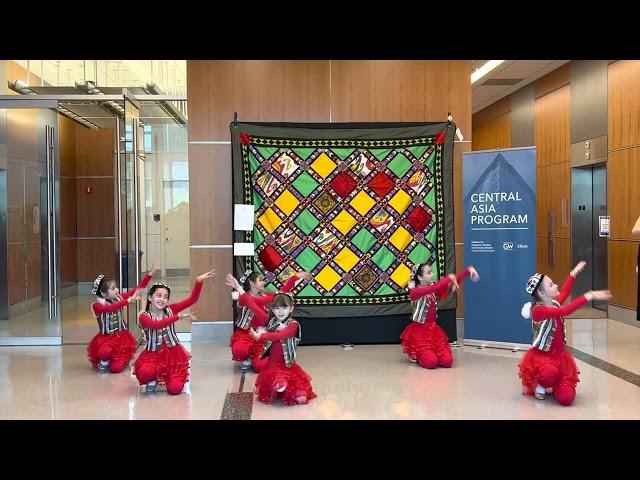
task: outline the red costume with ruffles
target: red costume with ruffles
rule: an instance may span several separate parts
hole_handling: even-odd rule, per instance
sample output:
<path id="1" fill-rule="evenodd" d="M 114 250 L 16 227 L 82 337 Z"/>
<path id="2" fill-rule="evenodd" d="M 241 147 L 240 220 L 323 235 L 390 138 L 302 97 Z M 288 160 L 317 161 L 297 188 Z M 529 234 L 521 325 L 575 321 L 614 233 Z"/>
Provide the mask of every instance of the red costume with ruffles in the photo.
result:
<path id="1" fill-rule="evenodd" d="M 412 302 L 413 310 L 412 321 L 404 330 L 400 336 L 403 349 L 410 359 L 415 361 L 424 368 L 451 367 L 453 359 L 448 337 L 443 329 L 436 323 L 437 317 L 437 298 L 447 298 L 451 285 L 451 279 L 447 275 L 435 283 L 423 286 L 416 286 L 409 291 L 409 297 Z M 469 270 L 467 269 L 457 275 L 458 284 L 469 275 Z"/>
<path id="2" fill-rule="evenodd" d="M 260 342 L 271 341 L 266 354 L 268 362 L 266 366 L 258 375 L 255 385 L 255 392 L 259 401 L 265 403 L 273 403 L 280 396 L 284 404 L 289 405 L 306 404 L 310 400 L 317 397 L 311 386 L 311 378 L 295 361 L 295 348 L 300 339 L 300 326 L 298 322 L 289 318 L 284 324 L 284 328 L 280 330 L 270 331 L 263 333 L 260 338 Z"/>
<path id="3" fill-rule="evenodd" d="M 194 287 L 190 296 L 184 300 L 167 305 L 164 309 L 162 318 L 158 319 L 151 316 L 150 312 L 146 311 L 140 312 L 138 319 L 141 327 L 145 332 L 147 342 L 145 350 L 139 355 L 134 364 L 133 372 L 142 386 L 154 380 L 161 384 L 166 384 L 167 392 L 171 394 L 180 394 L 189 378 L 189 363 L 191 356 L 181 344 L 178 339 L 175 329 L 175 323 L 179 318 L 179 313 L 197 302 L 202 288 L 202 281 L 196 280 Z"/>
<path id="4" fill-rule="evenodd" d="M 572 403 L 575 397 L 575 389 L 579 380 L 579 371 L 575 361 L 571 354 L 565 347 L 565 329 L 564 316 L 572 313 L 589 301 L 584 294 L 563 307 L 562 304 L 570 294 L 573 283 L 574 277 L 570 275 L 562 286 L 560 293 L 554 298 L 554 305 L 547 305 L 540 303 L 535 303 L 531 309 L 531 318 L 534 323 L 534 336 L 531 347 L 525 354 L 519 363 L 519 376 L 522 381 L 523 393 L 527 395 L 533 395 L 537 385 L 545 388 L 553 388 L 553 392 L 558 402 L 564 405 L 568 405 Z"/>
<path id="5" fill-rule="evenodd" d="M 117 296 L 114 302 L 104 298 L 92 303 L 91 307 L 99 327 L 99 333 L 92 338 L 87 348 L 87 355 L 94 368 L 97 368 L 100 361 L 109 361 L 109 368 L 112 373 L 120 373 L 130 361 L 137 347 L 137 341 L 128 329 L 123 317 L 122 309 L 129 304 L 128 300 L 137 289 L 144 289 L 151 279 L 153 275 L 147 274 L 136 288 Z"/>
<path id="6" fill-rule="evenodd" d="M 249 333 L 249 328 L 256 329 L 261 326 L 265 326 L 269 318 L 268 307 L 272 300 L 276 292 L 267 292 L 261 295 L 253 295 L 246 291 L 238 300 L 238 305 L 242 310 L 236 322 L 236 328 L 230 339 L 230 344 L 233 361 L 243 361 L 249 358 L 252 360 L 253 369 L 257 373 L 266 366 L 266 359 L 261 359 L 263 351 L 264 340 L 254 340 Z M 292 275 L 283 286 L 280 292 L 285 293 L 290 292 L 295 285 L 299 277 L 296 275 Z"/>

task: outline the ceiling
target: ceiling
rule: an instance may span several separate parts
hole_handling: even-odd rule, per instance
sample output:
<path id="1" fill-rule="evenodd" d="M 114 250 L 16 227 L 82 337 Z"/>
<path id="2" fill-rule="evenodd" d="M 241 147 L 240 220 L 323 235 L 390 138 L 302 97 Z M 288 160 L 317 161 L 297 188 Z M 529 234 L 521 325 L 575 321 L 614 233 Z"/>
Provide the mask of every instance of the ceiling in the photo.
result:
<path id="1" fill-rule="evenodd" d="M 29 86 L 34 86 L 41 82 L 41 86 L 67 86 L 72 87 L 77 84 L 84 85 L 88 81 L 101 87 L 119 87 L 125 85 L 142 85 L 150 83 L 156 84 L 163 93 L 170 95 L 186 95 L 186 60 L 13 60 L 27 71 L 31 78 L 22 78 Z M 7 80 L 14 81 L 18 79 L 11 78 Z"/>
<path id="2" fill-rule="evenodd" d="M 106 95 L 117 96 L 123 95 L 123 87 L 104 87 L 98 88 L 89 82 L 85 85 L 77 84 L 73 87 L 61 86 L 22 86 L 17 83 L 9 82 L 9 88 L 23 95 L 54 95 L 62 97 L 58 105 L 58 112 L 90 128 L 113 128 L 115 119 L 124 116 L 125 112 L 124 98 L 120 100 L 104 100 L 100 98 Z M 187 120 L 186 100 L 173 101 L 161 100 L 143 100 L 145 96 L 161 94 L 155 84 L 147 84 L 146 87 L 128 87 L 127 91 L 135 98 L 139 99 L 139 118 L 143 124 L 177 124 L 186 126 Z M 85 98 L 71 100 L 67 97 L 84 95 Z"/>
<path id="3" fill-rule="evenodd" d="M 563 65 L 569 62 L 569 60 L 524 60 L 520 61 L 506 60 L 472 85 L 472 113 L 477 112 Z M 472 60 L 472 72 L 484 65 L 489 60 Z"/>

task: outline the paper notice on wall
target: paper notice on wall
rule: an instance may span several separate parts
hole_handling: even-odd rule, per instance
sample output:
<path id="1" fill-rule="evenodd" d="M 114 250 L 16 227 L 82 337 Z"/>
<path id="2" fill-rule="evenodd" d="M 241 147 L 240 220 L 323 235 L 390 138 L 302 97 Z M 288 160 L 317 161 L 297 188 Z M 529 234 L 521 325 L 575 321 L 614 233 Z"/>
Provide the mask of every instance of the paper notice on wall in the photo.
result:
<path id="1" fill-rule="evenodd" d="M 241 231 L 252 231 L 254 224 L 254 205 L 236 204 L 234 206 L 234 229 Z"/>
<path id="2" fill-rule="evenodd" d="M 254 256 L 254 243 L 234 243 L 233 250 L 234 252 L 234 256 Z"/>

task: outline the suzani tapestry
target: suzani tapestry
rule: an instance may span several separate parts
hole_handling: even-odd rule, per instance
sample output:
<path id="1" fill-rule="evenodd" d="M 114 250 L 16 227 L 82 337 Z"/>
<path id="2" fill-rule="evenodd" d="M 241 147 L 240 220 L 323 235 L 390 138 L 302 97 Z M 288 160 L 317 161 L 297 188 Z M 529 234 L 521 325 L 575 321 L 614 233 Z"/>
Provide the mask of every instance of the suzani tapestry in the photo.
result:
<path id="1" fill-rule="evenodd" d="M 313 274 L 313 281 L 301 281 L 294 289 L 297 317 L 334 317 L 403 314 L 411 312 L 406 287 L 415 264 L 429 262 L 437 277 L 455 271 L 452 171 L 455 124 L 445 123 L 352 124 L 231 123 L 234 204 L 253 204 L 255 209 L 253 231 L 234 231 L 234 242 L 254 244 L 255 256 L 235 257 L 234 272 L 238 278 L 248 269 L 263 272 L 268 290 L 279 289 L 294 272 L 304 270 Z M 439 309 L 455 308 L 455 296 L 439 303 Z"/>

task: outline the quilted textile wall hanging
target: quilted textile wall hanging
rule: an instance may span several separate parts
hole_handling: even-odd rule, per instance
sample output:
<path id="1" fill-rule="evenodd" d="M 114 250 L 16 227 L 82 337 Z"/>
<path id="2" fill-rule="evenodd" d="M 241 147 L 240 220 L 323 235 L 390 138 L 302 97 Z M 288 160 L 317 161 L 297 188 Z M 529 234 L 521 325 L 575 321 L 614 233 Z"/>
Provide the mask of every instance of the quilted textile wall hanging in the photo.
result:
<path id="1" fill-rule="evenodd" d="M 297 317 L 334 317 L 403 314 L 410 312 L 406 286 L 414 265 L 424 262 L 431 264 L 437 278 L 455 270 L 452 171 L 454 123 L 368 124 L 330 124 L 236 123 L 231 125 L 232 139 L 234 204 L 254 204 L 255 212 L 253 231 L 235 231 L 234 242 L 254 243 L 255 257 L 235 257 L 234 270 L 238 278 L 246 269 L 257 270 L 264 274 L 268 290 L 278 289 L 294 271 L 307 270 L 315 277 L 311 282 L 300 282 L 294 290 Z M 439 304 L 440 309 L 455 308 L 455 296 Z"/>

